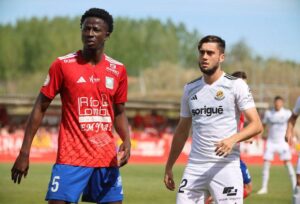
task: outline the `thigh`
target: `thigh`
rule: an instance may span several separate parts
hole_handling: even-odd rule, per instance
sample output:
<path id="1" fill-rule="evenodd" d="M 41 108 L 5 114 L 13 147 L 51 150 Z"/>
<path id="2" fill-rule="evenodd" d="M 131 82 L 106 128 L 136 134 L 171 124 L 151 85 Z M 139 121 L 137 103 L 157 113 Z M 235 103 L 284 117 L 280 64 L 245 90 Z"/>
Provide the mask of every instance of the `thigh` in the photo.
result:
<path id="1" fill-rule="evenodd" d="M 209 193 L 207 188 L 207 184 L 209 180 L 208 176 L 204 175 L 207 173 L 205 173 L 206 171 L 201 172 L 200 168 L 196 175 L 191 173 L 192 172 L 185 171 L 178 189 L 176 203 L 179 204 L 204 204 L 206 199 L 208 198 Z"/>
<path id="2" fill-rule="evenodd" d="M 233 203 L 238 204 L 242 204 L 243 202 L 243 183 L 242 174 L 240 169 L 238 166 L 234 167 L 235 166 L 231 167 L 226 166 L 222 168 L 212 168 L 210 171 L 213 176 L 209 185 L 209 191 L 211 194 L 216 204 L 231 204 Z"/>
<path id="3" fill-rule="evenodd" d="M 283 161 L 287 161 L 291 160 L 292 157 L 290 148 L 289 147 L 288 143 L 284 142 L 285 143 L 280 144 L 278 148 L 281 148 L 279 149 L 280 159 Z"/>
<path id="4" fill-rule="evenodd" d="M 274 157 L 274 154 L 276 149 L 276 145 L 272 144 L 274 143 L 268 142 L 267 141 L 266 148 L 264 155 L 264 160 L 271 161 L 273 161 Z"/>
<path id="5" fill-rule="evenodd" d="M 88 184 L 84 190 L 82 198 L 82 201 L 88 202 L 107 203 L 122 203 L 123 197 L 123 192 L 121 174 L 120 176 L 119 168 L 115 167 L 110 167 L 108 168 L 99 168 L 95 169 L 90 179 Z"/>
<path id="6" fill-rule="evenodd" d="M 93 168 L 85 167 L 73 166 L 69 165 L 55 164 L 52 169 L 52 173 L 48 187 L 48 191 L 46 196 L 46 200 L 53 200 L 71 202 L 77 203 L 84 188 L 88 184 L 89 178 L 93 172 Z"/>

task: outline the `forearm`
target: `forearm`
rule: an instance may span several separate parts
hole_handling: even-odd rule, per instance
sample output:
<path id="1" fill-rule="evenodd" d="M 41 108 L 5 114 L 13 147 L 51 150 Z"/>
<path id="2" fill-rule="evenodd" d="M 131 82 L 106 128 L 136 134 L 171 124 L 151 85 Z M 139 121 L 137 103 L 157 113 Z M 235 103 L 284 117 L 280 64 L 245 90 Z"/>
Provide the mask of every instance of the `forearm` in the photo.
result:
<path id="1" fill-rule="evenodd" d="M 287 131 L 287 132 L 292 133 L 296 123 L 297 117 L 296 115 L 292 115 L 289 120 L 288 122 Z"/>
<path id="2" fill-rule="evenodd" d="M 32 142 L 35 135 L 40 125 L 46 111 L 51 101 L 50 99 L 47 99 L 42 95 L 40 94 L 37 99 L 32 111 L 28 119 L 27 124 L 25 130 L 23 142 L 20 151 L 20 153 L 25 155 L 29 155 Z"/>
<path id="3" fill-rule="evenodd" d="M 189 131 L 181 131 L 178 129 L 176 129 L 175 132 L 172 143 L 171 148 L 168 159 L 166 166 L 166 169 L 171 169 L 175 163 L 179 156 L 182 151 L 182 150 L 189 135 Z"/>
<path id="4" fill-rule="evenodd" d="M 124 143 L 124 141 L 129 141 L 130 143 L 130 137 L 128 125 L 128 120 L 125 111 L 121 113 L 117 115 L 116 114 L 115 121 L 115 127 L 116 131 Z"/>
<path id="5" fill-rule="evenodd" d="M 256 121 L 248 124 L 247 127 L 244 128 L 239 132 L 232 136 L 235 142 L 236 143 L 240 142 L 245 141 L 253 137 L 262 133 L 263 128 L 260 122 L 261 121 Z"/>

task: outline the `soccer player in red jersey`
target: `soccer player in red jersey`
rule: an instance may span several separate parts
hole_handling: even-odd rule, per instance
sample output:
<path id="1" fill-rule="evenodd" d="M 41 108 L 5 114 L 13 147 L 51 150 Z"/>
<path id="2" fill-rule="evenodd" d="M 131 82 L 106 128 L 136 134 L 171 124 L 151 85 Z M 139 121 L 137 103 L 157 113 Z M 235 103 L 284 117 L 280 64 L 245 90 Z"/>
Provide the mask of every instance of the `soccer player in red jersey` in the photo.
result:
<path id="1" fill-rule="evenodd" d="M 83 193 L 83 200 L 91 202 L 117 204 L 122 203 L 123 197 L 122 183 L 118 167 L 126 164 L 130 156 L 131 145 L 128 127 L 128 121 L 125 111 L 125 103 L 127 99 L 127 73 L 124 65 L 104 54 L 104 45 L 113 30 L 113 17 L 104 9 L 92 8 L 85 12 L 81 19 L 81 34 L 83 45 L 83 49 L 56 59 L 52 64 L 45 82 L 41 89 L 29 118 L 20 152 L 11 170 L 12 181 L 20 183 L 23 176 L 26 177 L 29 167 L 29 158 L 32 141 L 35 134 L 49 105 L 56 95 L 59 94 L 62 102 L 62 113 L 58 143 L 58 150 L 56 162 L 53 167 L 46 198 L 49 204 L 77 203 L 81 194 Z M 119 154 L 116 150 L 116 145 L 112 131 L 113 125 L 123 141 L 119 148 Z"/>

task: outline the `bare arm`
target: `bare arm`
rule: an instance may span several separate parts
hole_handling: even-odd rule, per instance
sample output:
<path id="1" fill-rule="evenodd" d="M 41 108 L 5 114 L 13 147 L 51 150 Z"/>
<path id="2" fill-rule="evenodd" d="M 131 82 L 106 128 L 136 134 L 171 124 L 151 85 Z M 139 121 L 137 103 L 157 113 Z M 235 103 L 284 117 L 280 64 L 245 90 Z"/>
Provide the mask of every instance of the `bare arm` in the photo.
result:
<path id="1" fill-rule="evenodd" d="M 288 124 L 286 132 L 285 139 L 290 145 L 292 144 L 293 130 L 297 120 L 298 116 L 299 115 L 292 114 L 288 121 Z"/>
<path id="2" fill-rule="evenodd" d="M 116 104 L 114 105 L 115 117 L 115 128 L 121 139 L 122 139 L 123 143 L 120 145 L 119 150 L 120 157 L 119 166 L 121 166 L 125 165 L 128 161 L 130 157 L 131 142 L 130 137 L 128 125 L 128 121 L 125 110 L 125 104 L 121 103 L 123 104 Z"/>
<path id="3" fill-rule="evenodd" d="M 11 177 L 15 184 L 18 181 L 19 184 L 21 182 L 22 176 L 26 177 L 29 167 L 29 158 L 31 146 L 34 137 L 46 111 L 52 100 L 48 98 L 41 93 L 40 93 L 36 100 L 35 104 L 31 113 L 28 119 L 28 122 L 25 131 L 23 142 L 21 147 L 20 152 L 11 170 Z"/>
<path id="4" fill-rule="evenodd" d="M 191 118 L 185 118 L 181 117 L 179 122 L 176 128 L 173 139 L 167 163 L 166 162 L 165 172 L 165 176 L 164 180 L 166 187 L 170 190 L 174 190 L 175 188 L 175 182 L 174 184 L 172 169 L 183 148 L 188 137 L 191 126 Z"/>
<path id="5" fill-rule="evenodd" d="M 216 154 L 220 156 L 227 156 L 231 151 L 234 145 L 239 142 L 248 140 L 248 139 L 261 133 L 263 129 L 260 118 L 257 112 L 256 108 L 251 108 L 244 111 L 244 114 L 249 123 L 246 127 L 239 132 L 219 142 L 216 146 Z"/>

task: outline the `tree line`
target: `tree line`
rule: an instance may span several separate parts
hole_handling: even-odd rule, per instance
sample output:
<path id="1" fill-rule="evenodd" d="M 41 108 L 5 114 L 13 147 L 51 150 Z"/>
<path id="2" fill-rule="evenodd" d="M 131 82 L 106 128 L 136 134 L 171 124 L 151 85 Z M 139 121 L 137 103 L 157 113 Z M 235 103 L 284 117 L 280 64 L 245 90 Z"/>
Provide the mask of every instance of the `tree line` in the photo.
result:
<path id="1" fill-rule="evenodd" d="M 150 18 L 146 19 L 133 19 L 121 17 L 115 19 L 113 32 L 106 44 L 106 54 L 124 63 L 132 81 L 130 89 L 145 94 L 145 90 L 141 90 L 141 83 L 145 83 L 150 79 L 140 80 L 149 77 L 156 77 L 155 81 L 151 80 L 147 86 L 152 92 L 164 90 L 164 86 L 170 86 L 171 91 L 181 91 L 182 79 L 190 79 L 200 74 L 197 68 L 197 43 L 202 36 L 197 30 L 189 31 L 183 23 L 176 24 L 169 20 L 163 22 L 159 20 Z M 26 94 L 35 95 L 46 75 L 51 62 L 57 57 L 73 52 L 82 48 L 80 36 L 80 18 L 57 17 L 52 19 L 42 18 L 35 18 L 17 21 L 15 25 L 8 24 L 0 26 L 0 94 Z M 300 80 L 300 64 L 290 61 L 284 61 L 274 58 L 265 59 L 260 56 L 255 56 L 249 46 L 243 41 L 239 41 L 226 51 L 227 58 L 224 65 L 225 71 L 229 73 L 238 70 L 244 70 L 248 75 L 250 84 L 260 89 L 272 86 L 273 88 L 277 86 L 293 89 L 299 94 Z M 157 70 L 160 76 L 153 76 L 152 72 Z M 172 79 L 172 73 L 173 73 L 177 76 Z M 164 76 L 169 77 L 165 81 Z M 156 85 L 152 83 L 156 81 Z"/>

